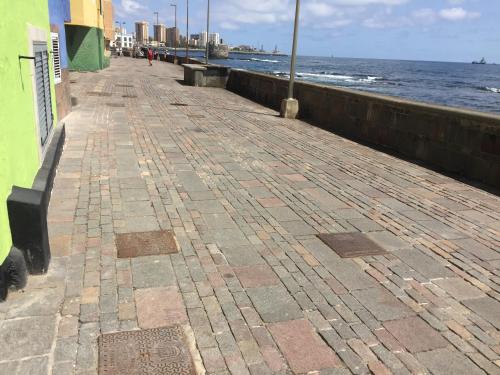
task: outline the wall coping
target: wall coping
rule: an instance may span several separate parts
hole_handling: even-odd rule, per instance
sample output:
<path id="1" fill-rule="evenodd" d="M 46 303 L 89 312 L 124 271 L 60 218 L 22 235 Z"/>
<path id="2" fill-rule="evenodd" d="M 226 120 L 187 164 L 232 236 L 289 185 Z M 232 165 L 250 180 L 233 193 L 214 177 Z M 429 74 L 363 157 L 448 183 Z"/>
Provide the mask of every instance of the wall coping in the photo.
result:
<path id="1" fill-rule="evenodd" d="M 391 96 L 372 93 L 331 85 L 327 85 L 309 82 L 295 81 L 295 85 L 309 87 L 323 91 L 334 91 L 338 93 L 343 93 L 351 95 L 356 95 L 374 101 L 382 102 L 385 104 L 402 105 L 419 110 L 423 109 L 441 115 L 459 115 L 472 120 L 489 121 L 493 122 L 492 125 L 500 127 L 500 115 L 463 108 L 427 103 L 414 100 L 400 98 Z M 243 69 L 230 69 L 233 71 L 261 77 L 273 81 L 277 80 L 286 84 L 288 79 L 274 76 L 269 74 L 251 71 Z"/>

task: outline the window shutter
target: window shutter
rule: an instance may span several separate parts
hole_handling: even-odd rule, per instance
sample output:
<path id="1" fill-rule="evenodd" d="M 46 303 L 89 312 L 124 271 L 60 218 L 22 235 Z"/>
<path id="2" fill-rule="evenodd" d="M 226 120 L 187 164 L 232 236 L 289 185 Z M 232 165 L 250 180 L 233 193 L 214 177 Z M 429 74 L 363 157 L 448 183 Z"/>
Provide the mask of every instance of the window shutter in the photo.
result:
<path id="1" fill-rule="evenodd" d="M 52 51 L 54 71 L 55 83 L 56 84 L 60 83 L 62 79 L 61 66 L 60 53 L 59 38 L 59 34 L 57 33 L 51 33 L 52 45 Z"/>
<path id="2" fill-rule="evenodd" d="M 40 141 L 42 146 L 45 146 L 53 126 L 52 101 L 51 102 L 50 81 L 49 58 L 46 44 L 34 44 L 35 66 L 35 73 L 36 91 L 38 114 L 38 122 L 40 134 Z"/>

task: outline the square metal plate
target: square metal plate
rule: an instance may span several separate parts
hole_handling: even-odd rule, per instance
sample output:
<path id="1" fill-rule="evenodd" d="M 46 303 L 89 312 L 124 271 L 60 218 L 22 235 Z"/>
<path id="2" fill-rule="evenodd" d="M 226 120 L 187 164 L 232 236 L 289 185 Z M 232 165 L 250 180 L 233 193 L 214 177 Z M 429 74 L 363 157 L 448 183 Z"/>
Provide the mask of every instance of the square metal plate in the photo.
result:
<path id="1" fill-rule="evenodd" d="M 325 244 L 335 251 L 341 258 L 351 258 L 367 256 L 382 255 L 386 254 L 388 252 L 362 233 L 340 233 L 336 234 L 317 234 L 318 238 L 322 240 Z"/>
<path id="2" fill-rule="evenodd" d="M 118 234 L 116 237 L 116 243 L 118 254 L 118 258 L 129 258 L 141 256 L 161 255 L 177 253 L 179 251 L 172 231 L 154 231 L 152 232 L 142 232 Z"/>
<path id="3" fill-rule="evenodd" d="M 195 375 L 195 370 L 189 349 L 185 341 L 183 330 L 179 325 L 170 327 L 106 334 L 99 336 L 99 375 L 121 375 L 125 374 L 136 375 L 182 375 L 186 374 Z"/>

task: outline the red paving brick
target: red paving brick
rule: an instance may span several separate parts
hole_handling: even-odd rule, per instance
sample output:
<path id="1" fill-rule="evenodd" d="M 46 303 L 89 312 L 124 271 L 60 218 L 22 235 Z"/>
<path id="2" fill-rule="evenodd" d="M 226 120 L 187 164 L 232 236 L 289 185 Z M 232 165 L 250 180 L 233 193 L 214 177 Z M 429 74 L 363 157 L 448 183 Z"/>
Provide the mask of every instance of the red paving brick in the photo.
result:
<path id="1" fill-rule="evenodd" d="M 260 287 L 261 286 L 277 285 L 281 282 L 274 272 L 269 266 L 265 265 L 254 265 L 256 266 L 233 267 L 233 269 L 240 282 L 244 288 Z"/>
<path id="2" fill-rule="evenodd" d="M 339 367 L 341 362 L 334 353 L 315 332 L 313 326 L 306 320 L 295 320 L 291 321 L 281 322 L 269 325 L 269 329 L 290 366 L 293 372 L 298 374 L 313 371 L 318 371 L 324 369 Z"/>
<path id="3" fill-rule="evenodd" d="M 144 329 L 164 327 L 179 324 L 187 323 L 187 316 L 181 294 L 178 292 L 176 287 L 167 287 L 165 288 L 159 288 L 139 289 L 135 291 L 135 299 L 137 311 L 138 323 L 140 328 Z"/>
<path id="4" fill-rule="evenodd" d="M 384 327 L 410 352 L 414 353 L 436 349 L 445 347 L 449 344 L 440 334 L 419 317 L 411 317 L 403 319 L 385 322 Z"/>
<path id="5" fill-rule="evenodd" d="M 286 206 L 286 204 L 278 198 L 274 197 L 270 197 L 272 198 L 258 198 L 257 200 L 262 206 L 266 208 L 275 207 L 281 207 Z"/>

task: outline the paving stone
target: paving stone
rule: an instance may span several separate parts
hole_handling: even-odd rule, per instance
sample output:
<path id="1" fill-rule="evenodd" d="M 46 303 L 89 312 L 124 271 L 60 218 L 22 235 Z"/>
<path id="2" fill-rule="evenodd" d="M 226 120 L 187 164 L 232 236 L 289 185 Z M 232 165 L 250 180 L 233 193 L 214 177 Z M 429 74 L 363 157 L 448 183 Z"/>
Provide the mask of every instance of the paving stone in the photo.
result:
<path id="1" fill-rule="evenodd" d="M 320 240 L 318 239 L 301 241 L 304 247 L 334 275 L 343 285 L 343 286 L 349 290 L 366 289 L 366 288 L 375 287 L 378 283 L 363 272 L 359 266 L 349 259 L 342 259 Z"/>
<path id="2" fill-rule="evenodd" d="M 238 267 L 241 266 L 246 266 L 263 264 L 264 260 L 259 254 L 254 246 L 247 246 L 221 247 L 221 250 L 230 265 Z"/>
<path id="3" fill-rule="evenodd" d="M 387 231 L 381 231 L 379 232 L 368 233 L 367 236 L 383 248 L 388 251 L 394 251 L 408 247 L 408 243 L 407 243 L 393 234 Z"/>
<path id="4" fill-rule="evenodd" d="M 49 360 L 47 355 L 42 357 L 32 358 L 24 360 L 19 363 L 18 373 L 21 374 L 39 375 L 43 375 L 47 374 L 48 370 Z"/>
<path id="5" fill-rule="evenodd" d="M 188 320 L 181 294 L 178 292 L 177 287 L 168 287 L 166 288 L 161 288 L 139 289 L 135 291 L 135 299 L 136 303 L 138 324 L 141 329 L 157 328 L 179 324 L 184 324 Z"/>
<path id="6" fill-rule="evenodd" d="M 44 289 L 38 289 L 23 293 L 12 293 L 6 303 L 8 306 L 8 311 L 6 315 L 6 319 L 31 316 L 54 315 L 58 312 L 59 308 L 62 303 L 64 296 L 64 292 L 63 288 L 48 288 Z"/>
<path id="7" fill-rule="evenodd" d="M 265 287 L 251 288 L 247 289 L 247 293 L 263 321 L 267 323 L 283 321 L 302 318 L 303 316 L 301 309 L 289 294 L 285 288 L 281 286 L 271 286 Z"/>
<path id="8" fill-rule="evenodd" d="M 204 201 L 196 201 L 186 204 L 186 208 L 190 210 L 195 210 L 203 214 L 222 214 L 226 212 L 224 207 L 219 201 L 215 200 L 208 200 Z"/>
<path id="9" fill-rule="evenodd" d="M 254 265 L 250 266 L 242 267 L 237 267 L 233 268 L 235 273 L 243 287 L 246 288 L 260 287 L 280 284 L 280 280 L 269 266 L 265 265 Z"/>
<path id="10" fill-rule="evenodd" d="M 492 298 L 488 297 L 481 298 L 461 301 L 465 306 L 474 312 L 494 326 L 498 329 L 500 329 L 500 303 Z"/>
<path id="11" fill-rule="evenodd" d="M 421 251 L 415 248 L 410 248 L 408 249 L 401 249 L 393 252 L 393 254 L 403 261 L 406 264 L 428 279 L 432 279 L 441 278 L 452 277 L 456 275 L 452 271 L 441 264 L 431 257 L 425 254 Z"/>
<path id="12" fill-rule="evenodd" d="M 174 271 L 172 265 L 168 256 L 153 256 L 149 257 L 141 257 L 132 259 L 133 286 L 136 288 L 146 288 L 166 286 L 171 286 L 176 284 Z"/>
<path id="13" fill-rule="evenodd" d="M 280 222 L 293 221 L 298 221 L 302 219 L 293 211 L 293 210 L 288 207 L 273 207 L 271 208 L 267 208 L 267 210 L 276 220 Z"/>
<path id="14" fill-rule="evenodd" d="M 432 374 L 440 375 L 459 374 L 467 374 L 474 375 L 485 374 L 484 372 L 465 356 L 454 350 L 448 349 L 438 349 L 436 350 L 430 351 L 417 354 L 417 359 L 432 372 Z"/>
<path id="15" fill-rule="evenodd" d="M 490 260 L 500 260 L 500 251 L 496 251 L 483 245 L 477 241 L 469 238 L 464 239 L 460 239 L 454 240 L 452 242 L 469 253 L 483 260 L 489 261 Z"/>
<path id="16" fill-rule="evenodd" d="M 406 305 L 401 302 L 389 292 L 385 289 L 381 287 L 353 291 L 352 295 L 366 308 L 379 320 L 383 321 L 401 319 L 414 314 Z"/>
<path id="17" fill-rule="evenodd" d="M 407 350 L 413 353 L 447 347 L 448 343 L 442 336 L 419 317 L 410 317 L 404 319 L 384 322 L 384 326 L 398 341 L 404 345 Z"/>
<path id="18" fill-rule="evenodd" d="M 424 227 L 428 230 L 432 232 L 445 239 L 450 240 L 465 238 L 467 236 L 463 232 L 455 229 L 437 220 L 433 219 L 431 220 L 426 220 L 418 221 L 418 224 Z"/>
<path id="19" fill-rule="evenodd" d="M 279 223 L 287 232 L 295 236 L 311 235 L 314 234 L 319 233 L 314 228 L 307 224 L 303 221 L 283 221 Z"/>
<path id="20" fill-rule="evenodd" d="M 321 370 L 327 368 L 340 367 L 340 362 L 334 353 L 315 332 L 313 326 L 306 320 L 293 320 L 270 324 L 269 329 L 275 340 L 278 346 L 283 353 L 294 373 L 302 373 Z"/>
<path id="21" fill-rule="evenodd" d="M 257 200 L 264 208 L 279 207 L 283 207 L 287 205 L 283 202 L 283 201 L 276 197 L 271 197 L 267 198 L 258 198 Z"/>
<path id="22" fill-rule="evenodd" d="M 438 280 L 434 280 L 433 283 L 437 285 L 448 293 L 454 298 L 460 301 L 468 299 L 480 298 L 485 297 L 485 294 L 479 289 L 473 286 L 460 278 L 448 278 L 446 279 Z"/>
<path id="23" fill-rule="evenodd" d="M 204 221 L 209 229 L 214 229 L 218 230 L 223 229 L 233 229 L 237 227 L 235 222 L 232 219 L 227 213 L 209 213 L 207 214 L 203 214 L 201 215 Z"/>
<path id="24" fill-rule="evenodd" d="M 2 360 L 6 361 L 20 359 L 25 357 L 42 355 L 47 354 L 51 351 L 52 344 L 55 337 L 55 332 L 56 316 L 37 316 L 35 317 L 29 317 L 11 320 L 5 320 L 0 322 L 0 346 L 2 349 Z"/>

